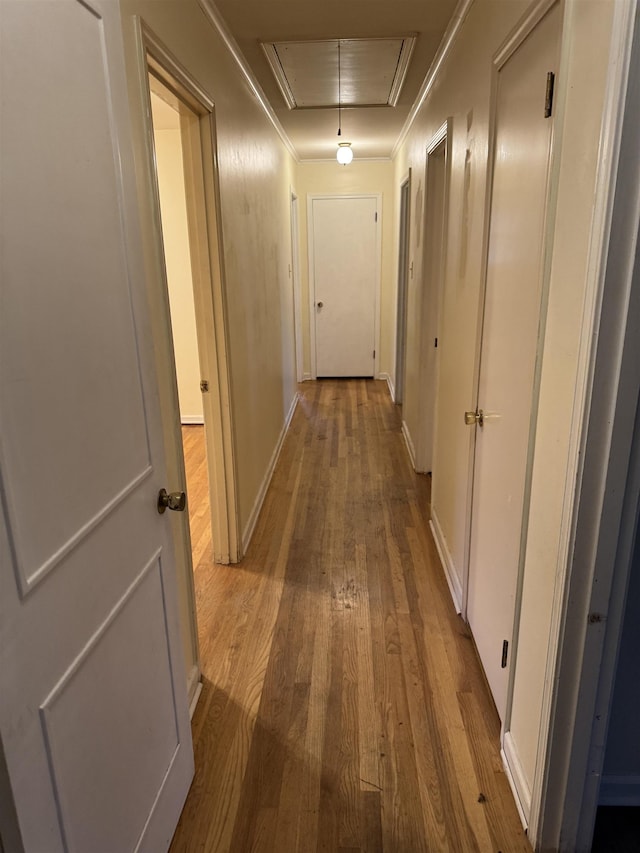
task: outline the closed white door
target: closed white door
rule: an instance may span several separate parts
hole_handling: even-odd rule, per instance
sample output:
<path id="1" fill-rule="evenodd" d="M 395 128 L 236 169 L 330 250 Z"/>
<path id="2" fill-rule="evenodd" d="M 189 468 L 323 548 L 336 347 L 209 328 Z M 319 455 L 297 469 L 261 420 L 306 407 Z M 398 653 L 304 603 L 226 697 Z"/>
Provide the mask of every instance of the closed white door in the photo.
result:
<path id="1" fill-rule="evenodd" d="M 518 576 L 536 361 L 539 351 L 545 213 L 547 202 L 547 183 L 552 133 L 552 118 L 545 117 L 545 95 L 548 72 L 556 72 L 560 11 L 556 4 L 498 71 L 497 113 L 487 278 L 482 342 L 478 405 L 484 414 L 484 425 L 477 425 L 467 615 L 499 714 L 505 716 Z M 503 657 L 504 641 L 509 644 Z"/>
<path id="2" fill-rule="evenodd" d="M 371 377 L 375 375 L 375 324 L 378 259 L 378 204 L 376 196 L 356 197 L 312 198 L 311 203 L 311 247 L 314 302 L 316 373 L 317 377 Z"/>
<path id="3" fill-rule="evenodd" d="M 2 309 L 0 313 L 0 408 L 2 521 L 0 525 L 0 735 L 17 818 L 10 831 L 20 833 L 25 851 L 104 853 L 167 850 L 193 774 L 193 755 L 177 611 L 175 574 L 167 515 L 157 513 L 157 493 L 166 483 L 139 238 L 119 6 L 110 0 L 15 1 L 0 4 L 0 59 L 2 78 Z"/>

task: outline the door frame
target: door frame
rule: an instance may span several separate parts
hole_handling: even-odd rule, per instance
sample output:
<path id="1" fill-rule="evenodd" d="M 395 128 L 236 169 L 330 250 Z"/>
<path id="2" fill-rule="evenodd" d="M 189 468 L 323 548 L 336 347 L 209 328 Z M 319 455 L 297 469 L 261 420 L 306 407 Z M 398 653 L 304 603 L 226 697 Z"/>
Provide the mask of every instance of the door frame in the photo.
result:
<path id="1" fill-rule="evenodd" d="M 393 397 L 395 403 L 401 404 L 403 400 L 405 380 L 407 305 L 409 270 L 410 246 L 411 209 L 411 167 L 400 185 L 399 211 L 397 296 L 396 303 L 396 334 Z"/>
<path id="2" fill-rule="evenodd" d="M 302 327 L 302 300 L 300 274 L 299 219 L 299 198 L 294 188 L 290 186 L 291 239 L 291 274 L 293 293 L 294 315 L 295 349 L 295 357 L 296 377 L 298 384 L 304 380 L 304 351 Z"/>
<path id="3" fill-rule="evenodd" d="M 371 198 L 376 200 L 377 221 L 375 222 L 376 230 L 375 283 L 374 328 L 374 378 L 379 378 L 380 348 L 380 315 L 381 293 L 381 257 L 382 193 L 355 193 L 351 194 L 307 194 L 307 229 L 308 251 L 308 313 L 311 371 L 311 379 L 317 379 L 315 308 L 314 242 L 313 213 L 313 200 L 325 200 Z"/>
<path id="4" fill-rule="evenodd" d="M 150 117 L 150 97 L 147 73 L 151 73 L 172 90 L 199 116 L 198 132 L 188 139 L 187 149 L 191 148 L 194 153 L 185 157 L 191 168 L 197 196 L 187 197 L 188 216 L 195 224 L 190 239 L 191 250 L 196 259 L 193 270 L 200 363 L 203 375 L 209 382 L 209 392 L 203 395 L 206 437 L 212 506 L 218 510 L 212 514 L 212 533 L 215 562 L 225 564 L 238 562 L 242 555 L 237 496 L 231 382 L 228 355 L 228 332 L 217 154 L 215 105 L 213 100 L 172 54 L 141 18 L 136 18 L 136 24 L 146 118 L 148 164 L 154 190 L 154 220 L 160 229 L 160 209 L 154 162 L 153 129 Z M 166 323 L 170 321 L 166 273 L 163 254 L 161 260 L 163 285 L 158 305 Z M 175 365 L 164 373 L 164 381 L 175 385 Z M 176 433 L 180 432 L 180 423 L 174 412 L 166 412 L 172 417 Z M 178 453 L 182 458 L 182 441 L 179 435 Z"/>
<path id="5" fill-rule="evenodd" d="M 435 153 L 442 148 L 444 152 L 444 174 L 442 208 L 442 235 L 438 249 L 441 261 L 439 279 L 434 290 L 427 286 L 427 274 L 428 264 L 431 259 L 426 236 L 423 242 L 423 251 L 421 291 L 419 303 L 420 309 L 419 361 L 418 378 L 420 391 L 418 399 L 418 431 L 415 443 L 415 466 L 417 471 L 428 473 L 433 467 L 433 454 L 436 440 L 438 388 L 439 381 L 438 370 L 440 354 L 434 352 L 435 366 L 435 385 L 432 396 L 432 408 L 427 405 L 427 397 L 423 392 L 428 380 L 428 355 L 431 350 L 437 348 L 431 346 L 431 334 L 427 335 L 426 323 L 431 295 L 435 304 L 435 338 L 439 337 L 442 303 L 447 271 L 448 220 L 451 165 L 451 148 L 453 133 L 453 122 L 450 117 L 438 129 L 429 142 L 426 149 L 424 226 L 425 232 L 429 225 L 430 201 L 429 203 L 428 183 Z M 431 449 L 426 445 L 427 425 L 431 418 Z"/>

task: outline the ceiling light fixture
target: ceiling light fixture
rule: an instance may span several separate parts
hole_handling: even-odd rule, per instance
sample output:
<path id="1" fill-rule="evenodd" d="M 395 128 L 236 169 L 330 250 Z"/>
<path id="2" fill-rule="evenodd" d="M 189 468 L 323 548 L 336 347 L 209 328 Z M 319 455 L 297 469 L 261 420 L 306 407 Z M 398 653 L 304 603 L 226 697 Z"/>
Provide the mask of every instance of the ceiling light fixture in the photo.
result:
<path id="1" fill-rule="evenodd" d="M 351 143 L 342 141 L 338 143 L 336 155 L 337 162 L 341 165 L 347 165 L 351 163 L 353 159 L 353 152 L 351 148 Z M 341 63 L 340 40 L 338 40 L 338 125 L 339 123 L 337 135 L 341 138 Z"/>

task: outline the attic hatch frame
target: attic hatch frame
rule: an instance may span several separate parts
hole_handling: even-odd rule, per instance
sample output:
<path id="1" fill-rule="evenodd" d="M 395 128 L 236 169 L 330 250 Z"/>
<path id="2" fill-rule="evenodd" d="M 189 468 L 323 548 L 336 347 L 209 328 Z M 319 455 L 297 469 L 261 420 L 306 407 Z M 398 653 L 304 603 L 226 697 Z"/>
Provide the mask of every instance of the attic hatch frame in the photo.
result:
<path id="1" fill-rule="evenodd" d="M 349 109 L 396 107 L 404 84 L 417 38 L 416 33 L 390 37 L 295 40 L 274 42 L 260 42 L 261 46 L 286 104 L 288 110 L 303 110 L 334 109 L 338 106 L 335 102 L 308 106 L 299 105 L 282 63 L 278 48 L 295 45 L 325 44 L 334 48 L 355 43 L 366 43 L 402 41 L 394 74 L 386 102 L 366 102 L 347 105 Z"/>

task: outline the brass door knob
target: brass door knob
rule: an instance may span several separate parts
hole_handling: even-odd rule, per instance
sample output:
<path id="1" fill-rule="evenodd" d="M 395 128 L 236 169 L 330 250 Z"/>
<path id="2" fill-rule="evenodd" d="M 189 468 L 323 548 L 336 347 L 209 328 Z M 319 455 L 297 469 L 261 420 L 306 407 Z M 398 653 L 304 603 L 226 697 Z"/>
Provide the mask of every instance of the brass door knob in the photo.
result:
<path id="1" fill-rule="evenodd" d="M 484 415 L 483 410 L 480 409 L 476 411 L 466 411 L 464 415 L 465 423 L 467 425 L 473 425 L 478 424 L 481 428 L 484 424 Z"/>

